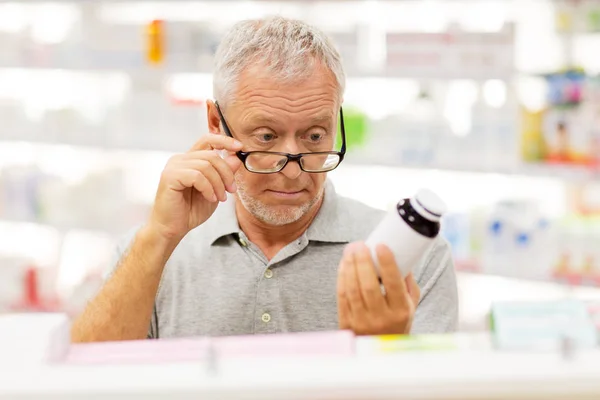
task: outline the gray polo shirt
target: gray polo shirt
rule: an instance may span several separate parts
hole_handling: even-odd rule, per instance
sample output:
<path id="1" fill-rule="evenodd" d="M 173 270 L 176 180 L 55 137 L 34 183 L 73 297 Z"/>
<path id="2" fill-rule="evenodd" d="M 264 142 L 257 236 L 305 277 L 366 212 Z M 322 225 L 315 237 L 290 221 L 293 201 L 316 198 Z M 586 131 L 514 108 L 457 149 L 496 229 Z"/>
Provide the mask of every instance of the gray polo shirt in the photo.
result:
<path id="1" fill-rule="evenodd" d="M 233 197 L 219 205 L 213 216 L 201 226 L 193 230 L 181 241 L 166 265 L 156 298 L 156 314 L 149 331 L 149 337 L 162 337 L 210 336 L 329 330 L 338 329 L 336 294 L 338 265 L 346 243 L 365 239 L 384 215 L 383 211 L 374 209 L 356 201 L 338 196 L 328 180 L 322 207 L 306 233 L 285 247 L 269 262 L 258 247 L 249 241 L 238 225 L 235 213 Z M 453 331 L 456 327 L 458 310 L 455 275 L 449 245 L 441 237 L 424 257 L 414 276 L 422 290 L 412 329 L 412 333 L 433 333 Z M 121 246 L 118 257 L 124 252 Z"/>

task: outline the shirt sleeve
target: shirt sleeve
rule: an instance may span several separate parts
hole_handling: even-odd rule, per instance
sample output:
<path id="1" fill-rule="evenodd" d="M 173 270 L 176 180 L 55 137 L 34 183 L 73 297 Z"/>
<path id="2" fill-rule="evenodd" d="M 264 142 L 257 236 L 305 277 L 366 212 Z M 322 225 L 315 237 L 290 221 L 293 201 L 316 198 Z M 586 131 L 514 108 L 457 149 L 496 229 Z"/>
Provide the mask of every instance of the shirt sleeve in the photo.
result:
<path id="1" fill-rule="evenodd" d="M 122 259 L 128 250 L 138 230 L 137 228 L 127 234 L 118 241 L 114 249 L 111 257 L 109 266 L 105 272 L 104 282 L 108 281 L 112 277 L 119 266 Z M 158 338 L 157 328 L 158 318 L 158 313 L 157 306 L 155 301 L 150 325 L 148 330 L 147 337 L 149 339 Z"/>
<path id="2" fill-rule="evenodd" d="M 421 290 L 421 298 L 415 314 L 411 334 L 428 334 L 454 332 L 458 326 L 458 296 L 455 269 L 449 244 L 444 239 L 439 238 L 425 258 L 421 268 L 416 275 L 417 282 Z"/>

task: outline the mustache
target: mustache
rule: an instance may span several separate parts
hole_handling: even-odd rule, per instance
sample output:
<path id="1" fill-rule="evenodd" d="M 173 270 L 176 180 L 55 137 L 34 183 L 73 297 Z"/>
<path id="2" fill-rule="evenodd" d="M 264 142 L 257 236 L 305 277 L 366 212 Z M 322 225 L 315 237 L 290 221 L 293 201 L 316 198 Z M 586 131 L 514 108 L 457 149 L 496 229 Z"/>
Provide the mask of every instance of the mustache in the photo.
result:
<path id="1" fill-rule="evenodd" d="M 313 184 L 311 180 L 297 179 L 286 179 L 285 177 L 277 176 L 272 176 L 266 184 L 256 184 L 246 181 L 241 175 L 235 174 L 235 180 L 238 188 L 246 189 L 250 189 L 253 187 L 257 187 L 261 189 L 280 192 L 298 192 L 304 190 L 310 189 Z"/>
<path id="2" fill-rule="evenodd" d="M 310 188 L 313 184 L 312 180 L 307 177 L 299 177 L 296 179 L 288 179 L 284 176 L 274 176 L 270 180 L 266 181 L 264 186 L 266 190 L 270 190 L 284 192 L 296 192 L 304 190 Z"/>

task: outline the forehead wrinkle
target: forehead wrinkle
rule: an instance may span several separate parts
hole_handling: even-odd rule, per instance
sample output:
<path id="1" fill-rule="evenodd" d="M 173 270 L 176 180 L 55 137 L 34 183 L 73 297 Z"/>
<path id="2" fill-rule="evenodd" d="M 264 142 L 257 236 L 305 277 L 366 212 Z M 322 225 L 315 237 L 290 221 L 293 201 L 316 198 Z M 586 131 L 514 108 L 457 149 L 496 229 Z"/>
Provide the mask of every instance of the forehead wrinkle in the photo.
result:
<path id="1" fill-rule="evenodd" d="M 246 123 L 267 124 L 280 124 L 292 119 L 294 115 L 301 113 L 306 113 L 307 110 L 288 111 L 284 111 L 283 114 L 278 116 L 282 111 L 279 107 L 275 107 L 265 104 L 259 107 L 254 106 L 243 111 L 240 119 Z M 323 108 L 306 114 L 301 120 L 312 123 L 329 123 L 335 116 L 335 112 L 328 107 Z"/>

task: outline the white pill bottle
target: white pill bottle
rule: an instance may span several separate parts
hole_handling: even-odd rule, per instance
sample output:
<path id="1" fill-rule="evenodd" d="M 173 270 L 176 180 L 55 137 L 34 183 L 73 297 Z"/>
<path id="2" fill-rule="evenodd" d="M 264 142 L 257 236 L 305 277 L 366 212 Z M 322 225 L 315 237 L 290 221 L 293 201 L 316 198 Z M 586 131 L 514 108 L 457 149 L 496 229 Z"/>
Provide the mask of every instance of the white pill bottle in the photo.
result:
<path id="1" fill-rule="evenodd" d="M 367 239 L 366 244 L 371 251 L 374 263 L 378 266 L 378 261 L 376 253 L 376 246 L 380 244 L 386 244 L 393 253 L 397 264 L 404 277 L 415 270 L 417 264 L 432 245 L 440 231 L 440 221 L 447 209 L 445 203 L 432 191 L 425 189 L 421 189 L 412 198 L 401 200 L 392 211 L 387 214 Z"/>

